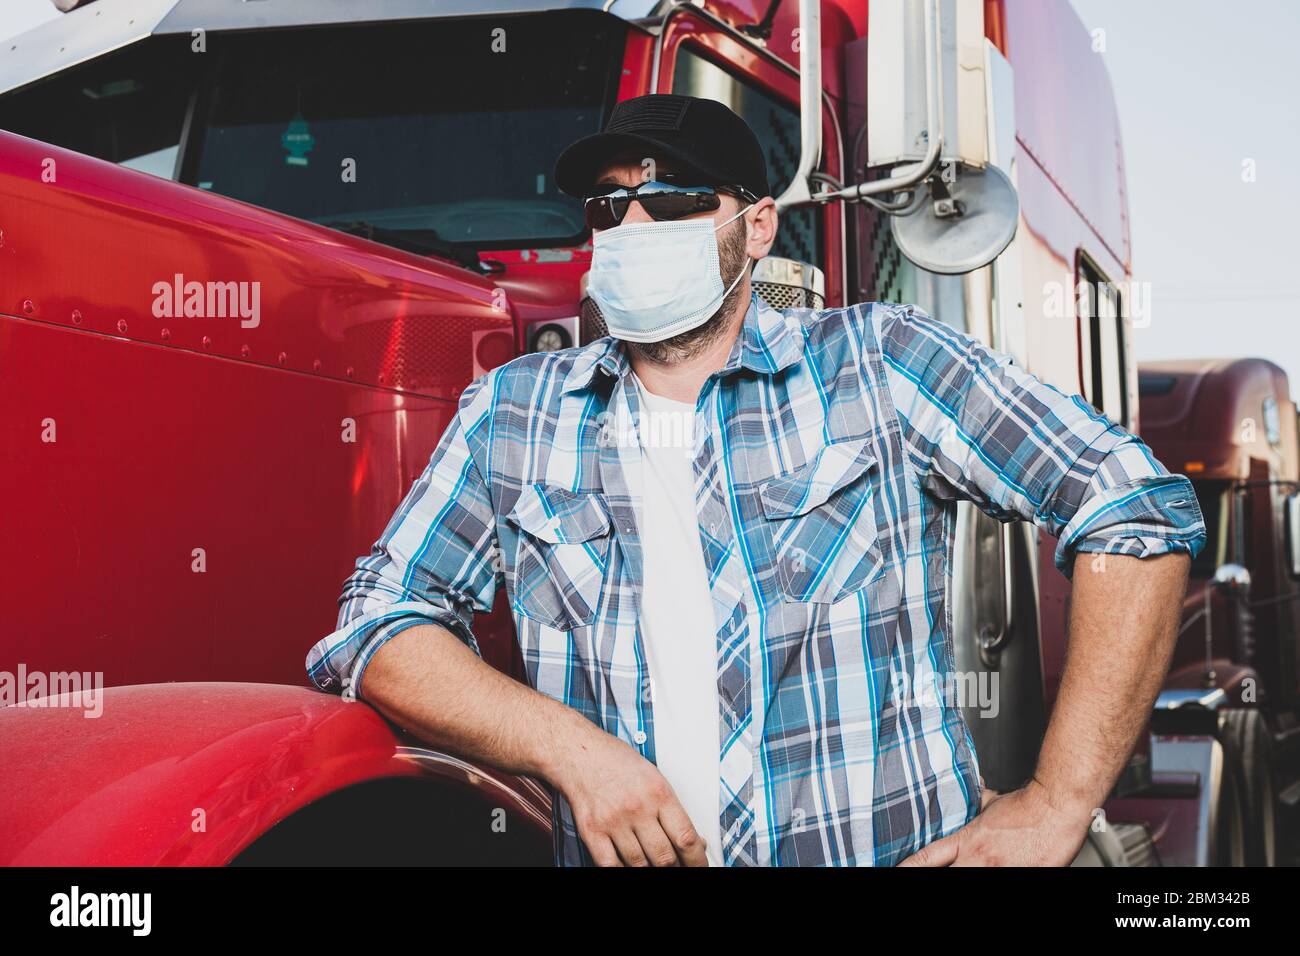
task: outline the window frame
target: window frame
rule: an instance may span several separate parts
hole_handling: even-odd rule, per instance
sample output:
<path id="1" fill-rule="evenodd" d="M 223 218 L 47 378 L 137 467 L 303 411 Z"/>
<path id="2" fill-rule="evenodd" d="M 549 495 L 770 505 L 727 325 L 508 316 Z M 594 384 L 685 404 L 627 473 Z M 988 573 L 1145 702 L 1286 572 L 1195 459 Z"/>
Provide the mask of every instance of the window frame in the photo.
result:
<path id="1" fill-rule="evenodd" d="M 1076 255 L 1073 303 L 1076 317 L 1079 392 L 1093 407 L 1125 428 L 1132 428 L 1133 404 L 1129 396 L 1130 344 L 1124 310 L 1126 305 L 1122 292 L 1088 253 L 1080 248 Z M 1113 310 L 1113 316 L 1101 314 L 1102 297 L 1098 289 L 1113 290 L 1113 297 L 1105 296 Z M 1088 291 L 1086 310 L 1081 310 L 1080 293 L 1085 287 Z"/>

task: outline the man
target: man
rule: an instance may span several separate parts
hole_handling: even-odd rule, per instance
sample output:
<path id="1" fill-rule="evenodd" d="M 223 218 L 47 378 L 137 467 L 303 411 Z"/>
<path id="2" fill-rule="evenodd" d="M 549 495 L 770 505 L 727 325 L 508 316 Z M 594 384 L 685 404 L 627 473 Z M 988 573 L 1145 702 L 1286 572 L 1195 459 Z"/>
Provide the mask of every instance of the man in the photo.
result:
<path id="1" fill-rule="evenodd" d="M 745 122 L 717 102 L 657 94 L 618 104 L 605 131 L 571 145 L 556 163 L 557 185 L 585 201 L 594 250 L 588 287 L 612 334 L 584 347 L 522 357 L 472 383 L 424 473 L 344 590 L 338 629 L 311 649 L 308 674 L 321 689 L 349 687 L 410 732 L 459 755 L 546 780 L 556 792 L 557 858 L 564 865 L 1068 864 L 1142 728 L 1169 661 L 1190 559 L 1204 541 L 1203 521 L 1186 478 L 1169 475 L 1138 439 L 968 338 L 912 308 L 874 304 L 824 311 L 771 309 L 752 294 L 748 267 L 769 252 L 779 227 L 760 146 Z M 1074 577 L 1070 657 L 1034 778 L 1022 789 L 998 797 L 983 788 L 971 739 L 955 702 L 930 692 L 954 671 L 947 594 L 955 501 L 966 498 L 1000 519 L 1024 518 L 1060 537 L 1056 562 L 1068 575 L 1078 552 L 1106 552 L 1105 571 Z M 471 613 L 490 609 L 498 585 L 506 586 L 531 687 L 512 681 L 476 657 Z"/>

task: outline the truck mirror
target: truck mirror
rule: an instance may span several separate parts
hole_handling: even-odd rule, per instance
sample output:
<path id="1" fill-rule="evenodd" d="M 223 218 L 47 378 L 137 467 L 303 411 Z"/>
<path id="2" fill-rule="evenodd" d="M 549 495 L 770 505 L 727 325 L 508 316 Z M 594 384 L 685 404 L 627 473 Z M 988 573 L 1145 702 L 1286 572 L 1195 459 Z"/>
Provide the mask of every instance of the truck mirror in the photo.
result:
<path id="1" fill-rule="evenodd" d="M 924 168 L 937 146 L 938 157 L 931 172 L 917 185 L 911 206 L 892 217 L 891 232 L 902 254 L 919 267 L 938 274 L 961 275 L 988 265 L 1006 248 L 1015 235 L 1019 219 L 1018 195 L 1008 173 L 1010 157 L 995 157 L 999 123 L 1014 122 L 1011 67 L 984 35 L 984 4 L 970 0 L 895 0 L 869 6 L 868 57 L 868 164 L 877 167 L 911 164 Z"/>
<path id="2" fill-rule="evenodd" d="M 1285 528 L 1286 550 L 1288 561 L 1288 570 L 1291 578 L 1295 579 L 1300 578 L 1300 493 L 1293 493 L 1286 498 L 1285 505 Z"/>
<path id="3" fill-rule="evenodd" d="M 919 205 L 909 214 L 892 217 L 891 224 L 893 238 L 901 253 L 922 269 L 943 275 L 962 275 L 984 267 L 996 259 L 1014 238 L 1019 218 L 1018 195 L 1005 173 L 992 164 L 980 169 L 967 169 L 950 185 L 941 185 L 941 180 L 932 180 L 919 187 Z"/>
<path id="4" fill-rule="evenodd" d="M 1212 580 L 1212 585 L 1217 589 L 1231 595 L 1247 598 L 1249 594 L 1251 583 L 1251 577 L 1249 571 L 1243 566 L 1233 563 L 1228 563 L 1218 567 Z"/>
<path id="5" fill-rule="evenodd" d="M 892 236 L 904 256 L 928 272 L 953 275 L 968 273 L 990 264 L 1013 240 L 1019 221 L 1018 195 L 1009 174 L 1012 156 L 999 154 L 999 144 L 1014 141 L 1014 102 L 1011 66 L 984 36 L 984 4 L 977 0 L 876 0 L 868 6 L 867 119 L 868 165 L 885 174 L 864 182 L 807 196 L 801 180 L 778 199 L 778 207 L 836 200 L 867 203 L 891 217 Z M 819 97 L 808 93 L 803 100 L 804 140 L 800 176 L 806 174 L 821 145 L 810 119 L 820 119 Z M 801 2 L 801 28 L 814 23 L 815 2 Z M 809 79 L 813 64 L 801 61 L 802 78 Z"/>

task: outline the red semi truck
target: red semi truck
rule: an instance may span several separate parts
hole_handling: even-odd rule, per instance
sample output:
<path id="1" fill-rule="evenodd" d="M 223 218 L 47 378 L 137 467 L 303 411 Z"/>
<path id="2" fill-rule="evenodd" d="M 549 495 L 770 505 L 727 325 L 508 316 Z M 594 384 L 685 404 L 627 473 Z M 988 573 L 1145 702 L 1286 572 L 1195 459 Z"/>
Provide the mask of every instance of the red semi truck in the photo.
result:
<path id="1" fill-rule="evenodd" d="M 741 113 L 762 140 L 782 217 L 777 246 L 754 271 L 758 293 L 777 306 L 831 307 L 874 299 L 916 303 L 1134 430 L 1138 425 L 1138 378 L 1129 343 L 1131 261 L 1122 148 L 1106 67 L 1066 0 L 590 0 L 374 0 L 363 8 L 338 0 L 98 0 L 0 46 L 0 497 L 11 504 L 0 526 L 0 667 L 25 704 L 1 708 L 0 864 L 210 864 L 296 862 L 550 862 L 550 798 L 543 786 L 430 750 L 361 704 L 304 687 L 304 652 L 333 626 L 339 587 L 424 466 L 462 391 L 474 378 L 528 350 L 572 347 L 600 331 L 583 289 L 591 250 L 578 204 L 554 188 L 551 163 L 566 143 L 600 128 L 615 101 L 659 90 L 714 97 Z M 962 506 L 951 590 L 958 666 L 995 689 L 996 704 L 967 710 L 986 782 L 1013 789 L 1030 775 L 1063 668 L 1068 581 L 1052 566 L 1053 541 L 1029 525 L 1000 523 Z M 1079 863 L 1154 863 L 1169 849 L 1197 845 L 1234 810 L 1214 773 L 1159 779 L 1158 747 L 1142 747 L 1115 796 L 1147 805 L 1109 804 Z M 505 583 L 474 631 L 487 661 L 522 680 Z M 102 677 L 103 695 L 76 694 Z"/>

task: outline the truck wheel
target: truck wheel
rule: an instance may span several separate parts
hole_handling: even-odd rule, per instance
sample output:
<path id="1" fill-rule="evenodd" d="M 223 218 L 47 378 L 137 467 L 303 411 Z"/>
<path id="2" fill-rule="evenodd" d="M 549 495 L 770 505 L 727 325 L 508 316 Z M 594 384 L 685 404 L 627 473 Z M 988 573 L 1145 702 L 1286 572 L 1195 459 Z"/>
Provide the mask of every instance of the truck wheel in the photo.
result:
<path id="1" fill-rule="evenodd" d="M 1276 798 L 1271 733 L 1262 713 L 1257 708 L 1224 710 L 1220 720 L 1220 740 L 1225 752 L 1225 771 L 1231 768 L 1237 778 L 1244 828 L 1245 864 L 1252 866 L 1274 866 L 1276 862 Z"/>

